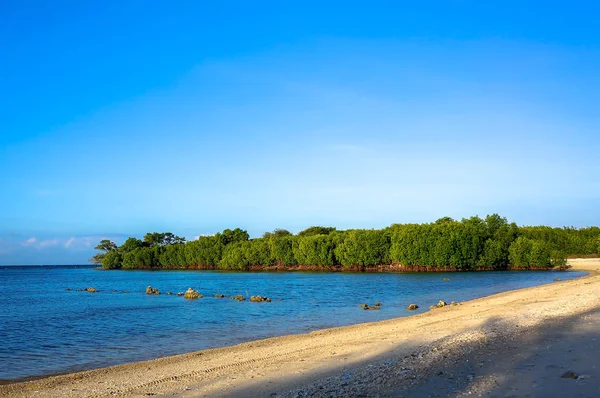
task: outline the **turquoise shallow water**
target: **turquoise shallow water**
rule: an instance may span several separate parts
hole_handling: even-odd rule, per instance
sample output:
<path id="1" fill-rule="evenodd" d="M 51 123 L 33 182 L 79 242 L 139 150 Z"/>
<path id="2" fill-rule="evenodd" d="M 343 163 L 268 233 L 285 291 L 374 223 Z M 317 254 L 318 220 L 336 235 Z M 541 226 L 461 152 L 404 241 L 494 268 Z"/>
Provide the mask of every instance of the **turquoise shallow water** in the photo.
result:
<path id="1" fill-rule="evenodd" d="M 585 274 L 580 272 L 499 272 L 387 274 L 325 273 L 244 273 L 209 271 L 106 271 L 84 267 L 1 267 L 0 275 L 0 380 L 69 372 L 149 359 L 203 349 L 231 345 L 246 341 L 287 334 L 308 332 L 318 329 L 400 317 L 424 311 L 441 299 L 448 301 L 463 301 L 504 291 L 552 282 L 555 278 L 570 279 Z M 176 293 L 192 287 L 204 294 L 205 298 L 191 301 L 168 295 L 151 296 L 144 294 L 147 285 Z M 275 299 L 270 303 L 240 302 L 212 297 L 216 293 L 231 295 L 263 295 Z M 383 302 L 381 311 L 363 311 L 357 304 Z M 89 286 L 97 287 L 98 293 L 66 291 L 65 288 L 80 289 Z M 404 308 L 411 303 L 417 303 L 422 307 L 416 311 L 409 311 Z"/>

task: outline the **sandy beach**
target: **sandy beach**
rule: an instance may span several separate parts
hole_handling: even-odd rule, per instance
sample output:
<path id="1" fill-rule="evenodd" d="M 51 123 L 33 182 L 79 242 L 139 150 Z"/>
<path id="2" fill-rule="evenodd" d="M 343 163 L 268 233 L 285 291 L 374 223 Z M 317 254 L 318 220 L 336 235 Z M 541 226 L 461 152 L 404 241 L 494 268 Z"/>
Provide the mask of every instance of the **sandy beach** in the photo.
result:
<path id="1" fill-rule="evenodd" d="M 437 397 L 472 395 L 507 397 L 511 396 L 600 397 L 600 267 L 600 259 L 569 260 L 574 269 L 588 271 L 589 275 L 579 279 L 508 292 L 430 311 L 410 317 L 324 330 L 302 335 L 285 336 L 154 360 L 0 386 L 0 397 L 66 397 L 141 396 L 212 397 L 218 396 L 293 397 L 380 396 Z"/>

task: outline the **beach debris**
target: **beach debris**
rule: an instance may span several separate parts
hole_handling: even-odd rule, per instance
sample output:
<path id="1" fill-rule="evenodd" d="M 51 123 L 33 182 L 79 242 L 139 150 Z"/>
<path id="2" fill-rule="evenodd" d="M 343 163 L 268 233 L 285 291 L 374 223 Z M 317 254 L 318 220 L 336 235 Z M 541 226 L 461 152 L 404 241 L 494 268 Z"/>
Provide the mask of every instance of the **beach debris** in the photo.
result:
<path id="1" fill-rule="evenodd" d="M 94 293 L 99 291 L 93 287 L 89 287 L 83 290 L 85 290 L 85 291 Z"/>
<path id="2" fill-rule="evenodd" d="M 233 296 L 229 298 L 239 301 L 244 301 L 246 300 L 244 296 L 242 295 L 235 295 L 237 296 Z"/>
<path id="3" fill-rule="evenodd" d="M 407 309 L 410 310 L 415 310 L 419 308 L 420 307 L 416 304 L 409 304 L 411 305 L 407 306 Z"/>
<path id="4" fill-rule="evenodd" d="M 258 295 L 256 296 L 251 296 L 250 299 L 251 302 L 271 302 L 271 299 L 267 297 L 263 297 L 263 296 Z"/>
<path id="5" fill-rule="evenodd" d="M 159 295 L 160 293 L 158 289 L 159 288 L 152 288 L 152 286 L 148 286 L 146 289 L 146 294 L 151 295 Z"/>
<path id="6" fill-rule="evenodd" d="M 571 371 L 568 371 L 561 375 L 561 378 L 567 378 L 574 379 L 578 379 L 579 377 L 576 373 Z"/>
<path id="7" fill-rule="evenodd" d="M 195 299 L 202 298 L 203 296 L 199 294 L 199 292 L 191 288 L 187 288 L 189 289 L 185 292 L 184 297 L 186 299 Z"/>
<path id="8" fill-rule="evenodd" d="M 224 298 L 227 297 L 223 294 L 215 294 L 214 297 L 219 298 Z"/>
<path id="9" fill-rule="evenodd" d="M 381 302 L 378 302 L 374 303 L 374 306 L 377 307 L 381 307 L 382 305 L 382 303 Z"/>

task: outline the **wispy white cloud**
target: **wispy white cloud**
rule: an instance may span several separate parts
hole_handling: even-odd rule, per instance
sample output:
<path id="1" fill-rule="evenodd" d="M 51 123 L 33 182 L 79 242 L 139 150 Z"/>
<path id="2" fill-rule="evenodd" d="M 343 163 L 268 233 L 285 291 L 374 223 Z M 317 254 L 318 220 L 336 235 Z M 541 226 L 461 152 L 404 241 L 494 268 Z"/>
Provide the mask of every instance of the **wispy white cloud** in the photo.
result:
<path id="1" fill-rule="evenodd" d="M 58 239 L 53 239 L 43 240 L 38 243 L 38 247 L 40 248 L 44 248 L 49 247 L 56 246 L 60 244 L 60 239 L 56 238 Z"/>
<path id="2" fill-rule="evenodd" d="M 26 242 L 20 243 L 24 246 L 32 246 L 36 244 L 37 242 L 37 238 L 35 237 L 30 237 L 30 238 L 25 241 Z"/>
<path id="3" fill-rule="evenodd" d="M 64 243 L 64 247 L 67 248 L 71 247 L 76 240 L 76 238 L 75 237 L 71 237 Z"/>

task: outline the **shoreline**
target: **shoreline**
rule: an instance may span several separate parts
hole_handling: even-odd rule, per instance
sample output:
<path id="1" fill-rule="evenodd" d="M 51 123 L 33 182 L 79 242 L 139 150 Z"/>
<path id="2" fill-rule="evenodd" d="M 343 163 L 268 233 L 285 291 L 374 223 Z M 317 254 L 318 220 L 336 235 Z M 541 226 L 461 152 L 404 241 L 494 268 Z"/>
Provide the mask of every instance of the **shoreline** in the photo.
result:
<path id="1" fill-rule="evenodd" d="M 600 308 L 598 294 L 593 294 L 600 285 L 600 259 L 579 259 L 569 261 L 575 271 L 584 271 L 589 273 L 577 279 L 504 292 L 468 301 L 457 307 L 437 309 L 406 317 L 321 330 L 306 334 L 282 336 L 225 347 L 160 358 L 151 360 L 68 374 L 49 376 L 26 380 L 14 380 L 0 386 L 0 396 L 27 396 L 37 390 L 36 396 L 137 396 L 146 394 L 147 389 L 152 393 L 187 396 L 220 395 L 235 395 L 256 387 L 266 378 L 270 380 L 268 387 L 277 391 L 289 389 L 298 374 L 313 374 L 316 379 L 319 375 L 335 373 L 338 368 L 360 366 L 361 362 L 376 361 L 378 357 L 400 352 L 413 354 L 420 351 L 416 358 L 423 361 L 423 346 L 452 344 L 451 339 L 462 341 L 470 333 L 470 340 L 483 337 L 476 329 L 493 317 L 506 321 L 526 315 L 528 307 L 538 307 L 540 303 L 551 303 L 552 308 L 544 307 L 539 320 L 580 313 L 585 309 Z M 575 309 L 569 299 L 569 292 L 580 298 Z M 506 310 L 509 303 L 518 303 L 518 309 Z M 582 298 L 582 290 L 593 292 Z M 412 364 L 410 368 L 418 368 L 417 364 Z M 259 396 L 267 391 L 257 391 Z"/>

